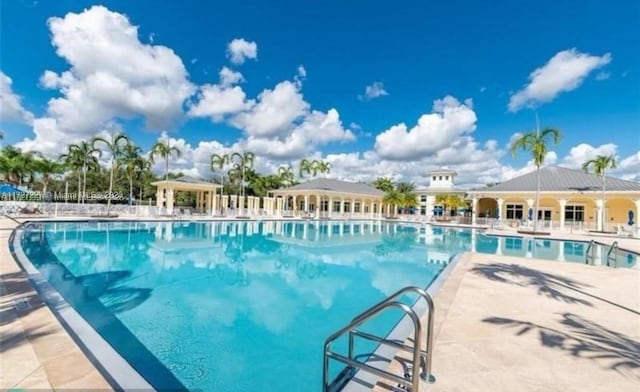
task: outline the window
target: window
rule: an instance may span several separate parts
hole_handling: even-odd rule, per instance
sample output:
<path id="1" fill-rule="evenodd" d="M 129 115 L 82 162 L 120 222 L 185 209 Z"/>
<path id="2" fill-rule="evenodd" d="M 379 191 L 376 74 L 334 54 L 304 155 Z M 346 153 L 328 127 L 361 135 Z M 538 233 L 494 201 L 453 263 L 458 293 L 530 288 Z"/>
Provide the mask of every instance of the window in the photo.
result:
<path id="1" fill-rule="evenodd" d="M 440 182 L 443 178 L 443 176 L 439 176 L 439 177 Z"/>
<path id="2" fill-rule="evenodd" d="M 506 219 L 523 219 L 523 205 L 521 204 L 507 204 L 506 207 Z"/>
<path id="3" fill-rule="evenodd" d="M 584 206 L 582 205 L 567 205 L 565 209 L 565 220 L 568 221 L 576 221 L 580 222 L 584 221 Z"/>
<path id="4" fill-rule="evenodd" d="M 426 215 L 426 206 L 421 206 L 420 210 L 420 214 L 422 215 Z"/>
<path id="5" fill-rule="evenodd" d="M 427 195 L 423 195 L 425 194 L 421 195 L 420 196 L 420 200 L 422 203 L 426 203 L 427 201 Z"/>
<path id="6" fill-rule="evenodd" d="M 449 180 L 449 176 L 447 176 L 446 175 L 445 180 Z"/>
<path id="7" fill-rule="evenodd" d="M 444 211 L 444 207 L 439 205 L 435 205 L 437 206 L 434 206 L 433 213 L 434 216 L 443 216 Z"/>
<path id="8" fill-rule="evenodd" d="M 436 176 L 433 176 L 432 179 L 434 182 L 436 180 Z"/>

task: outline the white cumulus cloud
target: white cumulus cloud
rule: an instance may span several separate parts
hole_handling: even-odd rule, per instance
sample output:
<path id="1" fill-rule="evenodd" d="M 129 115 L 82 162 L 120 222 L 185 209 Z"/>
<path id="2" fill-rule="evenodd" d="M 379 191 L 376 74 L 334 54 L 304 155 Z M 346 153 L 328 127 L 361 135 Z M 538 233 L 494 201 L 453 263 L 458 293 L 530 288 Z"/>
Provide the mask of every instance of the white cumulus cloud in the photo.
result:
<path id="1" fill-rule="evenodd" d="M 194 86 L 189 82 L 187 72 L 181 59 L 167 46 L 143 44 L 139 39 L 137 27 L 131 24 L 127 16 L 110 10 L 102 6 L 94 6 L 79 13 L 69 13 L 62 17 L 52 17 L 48 21 L 52 42 L 57 54 L 69 63 L 70 69 L 59 74 L 49 70 L 45 71 L 40 80 L 42 87 L 59 90 L 62 96 L 51 99 L 48 103 L 46 115 L 34 130 L 35 138 L 25 140 L 23 146 L 57 143 L 61 146 L 71 141 L 92 136 L 120 119 L 144 118 L 147 128 L 160 129 L 171 127 L 183 114 L 183 105 L 186 99 L 194 93 Z M 54 139 L 62 133 L 68 138 Z M 43 132 L 44 123 L 49 131 Z"/>
<path id="2" fill-rule="evenodd" d="M 234 64 L 238 65 L 244 63 L 246 59 L 257 59 L 257 44 L 252 41 L 247 41 L 243 38 L 237 38 L 229 42 L 227 49 L 227 55 L 230 61 Z"/>
<path id="3" fill-rule="evenodd" d="M 571 148 L 568 155 L 563 158 L 561 165 L 567 167 L 577 169 L 582 167 L 585 162 L 598 156 L 599 155 L 616 155 L 617 151 L 617 145 L 612 143 L 603 144 L 597 147 L 591 145 L 586 143 L 582 143 Z"/>
<path id="4" fill-rule="evenodd" d="M 511 96 L 508 106 L 509 111 L 515 112 L 526 106 L 534 106 L 540 103 L 552 101 L 558 94 L 576 89 L 591 72 L 609 63 L 613 57 L 608 53 L 601 56 L 597 56 L 579 52 L 576 48 L 560 51 L 552 57 L 545 65 L 534 70 L 529 76 L 529 83 Z"/>
<path id="5" fill-rule="evenodd" d="M 241 113 L 234 117 L 231 122 L 235 126 L 246 131 L 250 136 L 261 136 L 265 137 L 281 135 L 287 132 L 291 123 L 301 117 L 308 111 L 310 105 L 304 100 L 302 95 L 295 84 L 289 81 L 283 81 L 276 85 L 273 90 L 266 89 L 258 95 L 258 103 L 247 112 Z"/>
<path id="6" fill-rule="evenodd" d="M 34 117 L 32 113 L 24 108 L 21 103 L 21 97 L 14 93 L 12 89 L 12 79 L 1 71 L 0 72 L 0 121 L 23 123 L 27 123 L 28 124 L 32 122 Z"/>
<path id="7" fill-rule="evenodd" d="M 472 107 L 472 103 L 469 99 L 462 103 L 452 96 L 446 96 L 445 98 L 434 101 L 432 113 L 422 115 L 415 126 L 409 130 L 405 123 L 397 124 L 382 132 L 376 137 L 375 150 L 381 157 L 396 160 L 409 160 L 436 154 L 439 150 L 448 146 L 457 138 L 462 135 L 471 133 L 475 130 L 477 117 Z"/>
<path id="8" fill-rule="evenodd" d="M 369 101 L 380 97 L 389 95 L 390 94 L 386 91 L 382 82 L 375 82 L 365 87 L 365 93 L 362 95 L 358 95 L 358 99 L 362 101 Z"/>

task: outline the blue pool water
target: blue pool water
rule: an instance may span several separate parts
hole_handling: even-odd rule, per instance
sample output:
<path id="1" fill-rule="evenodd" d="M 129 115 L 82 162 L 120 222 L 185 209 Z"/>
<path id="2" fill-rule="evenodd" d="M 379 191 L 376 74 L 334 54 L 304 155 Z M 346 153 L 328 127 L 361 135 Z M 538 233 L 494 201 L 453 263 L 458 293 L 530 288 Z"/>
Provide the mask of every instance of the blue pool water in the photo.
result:
<path id="1" fill-rule="evenodd" d="M 583 262 L 587 244 L 484 236 L 469 230 L 375 222 L 266 222 L 144 222 L 44 223 L 27 226 L 21 245 L 29 259 L 74 308 L 135 368 L 156 388 L 195 389 L 226 392 L 319 390 L 321 386 L 322 350 L 325 338 L 375 302 L 408 285 L 427 286 L 436 278 L 453 255 L 465 251 Z M 385 333 L 399 320 L 400 314 L 390 313 L 368 325 L 372 332 Z M 631 266 L 626 254 L 620 253 L 621 266 Z M 375 347 L 363 346 L 364 352 L 371 352 Z"/>

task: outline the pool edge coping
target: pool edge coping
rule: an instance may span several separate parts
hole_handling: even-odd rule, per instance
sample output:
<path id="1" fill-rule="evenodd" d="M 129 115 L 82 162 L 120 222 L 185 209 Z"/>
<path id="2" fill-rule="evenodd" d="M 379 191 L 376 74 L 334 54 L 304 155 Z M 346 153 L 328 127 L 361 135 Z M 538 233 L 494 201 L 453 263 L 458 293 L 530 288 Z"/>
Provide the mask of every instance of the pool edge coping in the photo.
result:
<path id="1" fill-rule="evenodd" d="M 63 297 L 42 275 L 31 262 L 24 252 L 20 244 L 21 239 L 25 232 L 24 228 L 33 221 L 25 221 L 14 229 L 8 239 L 9 250 L 14 260 L 25 273 L 31 285 L 65 331 L 77 345 L 90 363 L 95 366 L 100 374 L 114 390 L 139 390 L 153 391 L 157 390 L 115 350 Z"/>

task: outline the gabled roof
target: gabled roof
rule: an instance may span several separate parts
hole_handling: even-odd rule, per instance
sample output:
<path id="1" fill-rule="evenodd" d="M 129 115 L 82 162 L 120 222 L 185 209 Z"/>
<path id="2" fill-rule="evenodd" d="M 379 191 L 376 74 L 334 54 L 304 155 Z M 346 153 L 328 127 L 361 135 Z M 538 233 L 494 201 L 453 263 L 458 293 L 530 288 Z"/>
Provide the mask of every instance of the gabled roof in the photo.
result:
<path id="1" fill-rule="evenodd" d="M 581 192 L 600 191 L 602 188 L 602 178 L 594 174 L 588 173 L 582 170 L 572 169 L 556 166 L 540 168 L 540 190 L 544 192 Z M 491 186 L 478 190 L 471 191 L 471 193 L 508 192 L 535 192 L 537 185 L 537 177 L 536 170 L 526 174 L 506 181 L 496 185 Z M 606 191 L 640 191 L 640 183 L 606 176 Z"/>
<path id="2" fill-rule="evenodd" d="M 301 191 L 312 190 L 328 191 L 344 193 L 357 194 L 373 196 L 384 196 L 385 193 L 367 184 L 343 181 L 332 179 L 320 178 L 318 179 L 313 179 L 303 183 L 292 186 L 287 188 L 274 190 L 274 192 L 297 190 Z"/>

